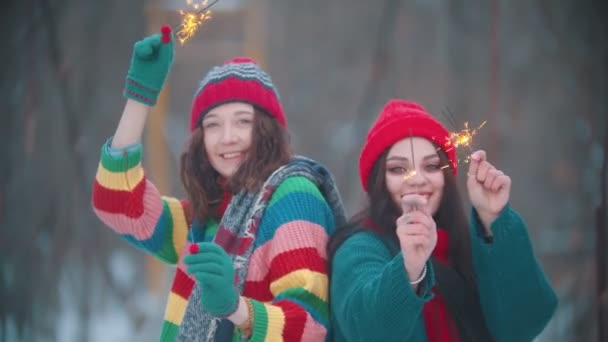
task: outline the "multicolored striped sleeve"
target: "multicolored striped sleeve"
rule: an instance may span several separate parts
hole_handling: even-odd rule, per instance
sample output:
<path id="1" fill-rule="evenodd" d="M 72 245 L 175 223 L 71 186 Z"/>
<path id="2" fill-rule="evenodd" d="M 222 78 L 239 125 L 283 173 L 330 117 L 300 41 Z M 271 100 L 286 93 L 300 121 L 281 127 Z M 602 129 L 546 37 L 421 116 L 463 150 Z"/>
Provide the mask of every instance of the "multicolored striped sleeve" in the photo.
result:
<path id="1" fill-rule="evenodd" d="M 145 176 L 141 162 L 142 148 L 140 144 L 124 149 L 118 154 L 110 148 L 111 139 L 102 146 L 101 157 L 93 187 L 92 196 L 92 204 L 94 212 L 104 223 L 133 245 L 148 252 L 163 261 L 173 264 L 177 263 L 179 254 L 186 242 L 188 225 L 186 215 L 187 204 L 171 197 L 161 197 L 156 187 Z"/>
<path id="2" fill-rule="evenodd" d="M 318 189 L 310 180 L 300 176 L 288 178 L 276 189 L 263 217 L 256 238 L 255 247 L 248 271 L 244 295 L 259 300 L 252 300 L 254 311 L 254 325 L 251 341 L 324 341 L 329 325 L 328 302 L 328 280 L 326 264 L 326 244 L 329 236 L 335 229 L 334 219 L 330 208 Z"/>

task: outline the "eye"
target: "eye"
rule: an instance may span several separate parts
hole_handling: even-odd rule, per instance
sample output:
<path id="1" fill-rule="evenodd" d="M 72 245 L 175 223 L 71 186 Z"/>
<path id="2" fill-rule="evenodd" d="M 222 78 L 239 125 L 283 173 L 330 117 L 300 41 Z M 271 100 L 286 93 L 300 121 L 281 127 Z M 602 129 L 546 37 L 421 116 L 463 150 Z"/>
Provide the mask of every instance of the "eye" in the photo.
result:
<path id="1" fill-rule="evenodd" d="M 392 166 L 387 168 L 390 173 L 397 174 L 402 174 L 406 172 L 407 171 L 404 167 L 398 166 Z"/>
<path id="2" fill-rule="evenodd" d="M 209 122 L 203 122 L 203 128 L 206 129 L 214 128 L 219 126 L 220 125 L 216 122 L 211 121 Z"/>
<path id="3" fill-rule="evenodd" d="M 442 168 L 438 165 L 440 164 L 431 163 L 433 164 L 428 164 L 425 166 L 425 170 L 428 172 L 432 172 L 440 170 Z"/>
<path id="4" fill-rule="evenodd" d="M 252 124 L 253 120 L 248 118 L 243 118 L 238 120 L 238 124 L 243 125 L 247 125 Z"/>

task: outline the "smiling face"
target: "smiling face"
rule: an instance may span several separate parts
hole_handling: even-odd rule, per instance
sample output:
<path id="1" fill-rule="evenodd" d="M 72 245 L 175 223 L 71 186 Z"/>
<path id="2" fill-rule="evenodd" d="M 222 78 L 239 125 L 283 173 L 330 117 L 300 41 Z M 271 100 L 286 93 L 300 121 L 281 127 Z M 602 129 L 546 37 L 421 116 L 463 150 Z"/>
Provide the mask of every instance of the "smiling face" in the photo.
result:
<path id="1" fill-rule="evenodd" d="M 222 177 L 229 178 L 235 174 L 239 167 L 246 158 L 248 152 L 251 146 L 254 121 L 254 109 L 252 105 L 240 102 L 232 102 L 215 107 L 208 113 L 204 117 L 201 124 L 204 134 L 204 142 L 205 150 L 211 165 Z"/>
<path id="2" fill-rule="evenodd" d="M 387 189 L 391 197 L 397 208 L 401 208 L 401 200 L 403 196 L 414 194 L 420 194 L 426 198 L 428 212 L 434 215 L 438 209 L 444 192 L 445 180 L 439 155 L 437 153 L 436 148 L 431 142 L 424 138 L 416 137 L 411 137 L 399 141 L 392 146 L 387 154 L 386 163 L 386 171 L 385 176 Z"/>

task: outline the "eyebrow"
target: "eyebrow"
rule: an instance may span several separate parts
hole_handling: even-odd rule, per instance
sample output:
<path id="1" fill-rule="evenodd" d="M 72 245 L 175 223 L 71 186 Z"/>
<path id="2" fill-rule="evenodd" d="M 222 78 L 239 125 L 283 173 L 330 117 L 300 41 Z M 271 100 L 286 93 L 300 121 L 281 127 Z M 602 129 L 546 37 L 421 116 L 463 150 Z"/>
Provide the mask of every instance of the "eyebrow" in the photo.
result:
<path id="1" fill-rule="evenodd" d="M 387 157 L 387 161 L 393 160 L 402 161 L 409 161 L 409 159 L 405 157 L 399 156 L 392 156 L 388 158 Z M 422 158 L 423 160 L 427 160 L 435 158 L 439 158 L 440 157 L 436 154 L 431 154 Z"/>
<path id="2" fill-rule="evenodd" d="M 254 115 L 254 113 L 250 111 L 244 110 L 241 110 L 237 111 L 232 114 L 237 115 L 245 114 Z"/>
<path id="3" fill-rule="evenodd" d="M 235 115 L 246 115 L 244 114 L 250 115 L 254 115 L 254 113 L 250 111 L 244 110 L 240 110 L 233 113 Z M 217 117 L 217 114 L 210 112 L 204 116 L 202 120 L 209 118 Z"/>

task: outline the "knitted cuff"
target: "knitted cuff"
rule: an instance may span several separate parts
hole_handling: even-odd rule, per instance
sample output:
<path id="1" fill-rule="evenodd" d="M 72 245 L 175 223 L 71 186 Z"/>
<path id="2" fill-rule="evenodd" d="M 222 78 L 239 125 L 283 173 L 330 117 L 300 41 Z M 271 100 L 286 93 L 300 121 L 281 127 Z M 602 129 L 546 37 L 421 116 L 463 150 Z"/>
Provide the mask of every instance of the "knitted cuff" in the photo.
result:
<path id="1" fill-rule="evenodd" d="M 123 95 L 127 98 L 132 99 L 146 105 L 150 106 L 154 106 L 156 103 L 159 95 L 159 91 L 150 88 L 145 86 L 131 77 L 126 78 L 125 86 L 123 91 Z"/>
<path id="2" fill-rule="evenodd" d="M 261 342 L 265 341 L 266 336 L 266 332 L 268 328 L 269 321 L 267 312 L 264 304 L 255 300 L 251 300 L 253 311 L 253 324 L 251 336 L 249 340 L 251 342 Z"/>
<path id="3" fill-rule="evenodd" d="M 136 144 L 123 149 L 121 153 L 116 153 L 120 149 L 115 149 L 111 147 L 112 137 L 110 137 L 104 144 L 101 149 L 101 155 L 100 162 L 107 171 L 114 172 L 127 172 L 127 171 L 140 166 L 143 151 L 142 144 Z"/>

